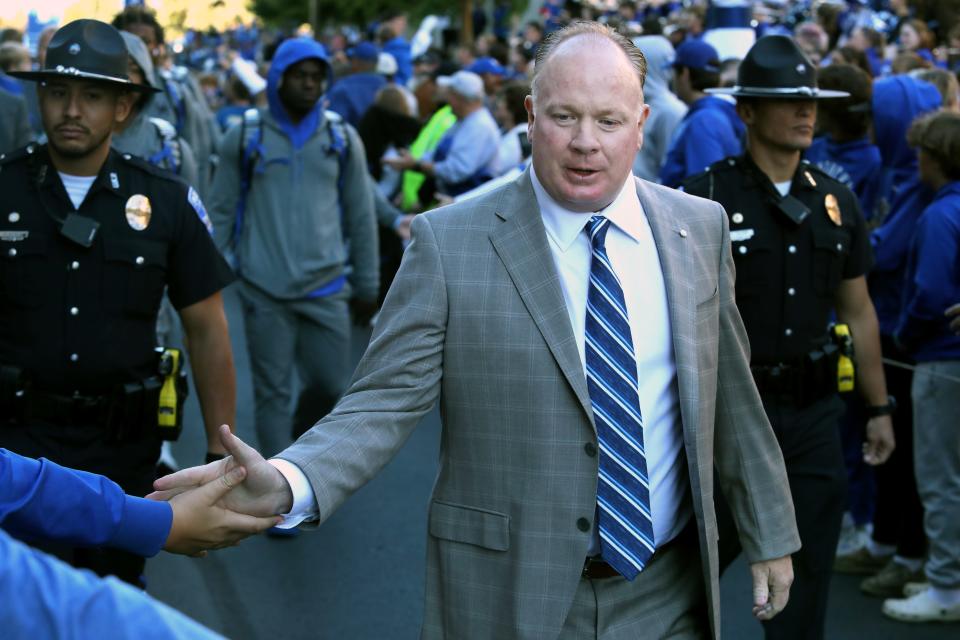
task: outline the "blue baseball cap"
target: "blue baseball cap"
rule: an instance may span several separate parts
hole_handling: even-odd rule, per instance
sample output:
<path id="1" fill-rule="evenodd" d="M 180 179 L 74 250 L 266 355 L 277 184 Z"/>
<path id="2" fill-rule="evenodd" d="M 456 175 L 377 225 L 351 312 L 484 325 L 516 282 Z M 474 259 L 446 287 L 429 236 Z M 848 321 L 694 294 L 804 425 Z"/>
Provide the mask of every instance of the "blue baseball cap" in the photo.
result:
<path id="1" fill-rule="evenodd" d="M 379 48 L 372 43 L 364 41 L 347 50 L 347 55 L 350 59 L 354 59 L 372 62 L 377 62 L 379 57 Z"/>
<path id="2" fill-rule="evenodd" d="M 712 72 L 719 72 L 719 54 L 715 48 L 703 40 L 691 39 L 682 43 L 676 50 L 676 54 L 672 66 L 677 67 L 681 66 L 694 69 Z"/>
<path id="3" fill-rule="evenodd" d="M 481 75 L 487 73 L 503 76 L 506 72 L 505 68 L 493 57 L 481 57 L 474 61 L 466 70 Z"/>

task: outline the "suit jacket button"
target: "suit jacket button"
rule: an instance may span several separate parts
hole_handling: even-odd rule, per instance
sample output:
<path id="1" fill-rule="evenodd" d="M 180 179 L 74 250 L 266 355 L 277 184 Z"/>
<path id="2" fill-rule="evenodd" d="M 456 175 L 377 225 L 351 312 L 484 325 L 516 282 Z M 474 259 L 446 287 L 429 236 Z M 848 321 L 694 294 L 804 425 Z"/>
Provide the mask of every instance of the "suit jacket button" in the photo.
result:
<path id="1" fill-rule="evenodd" d="M 597 448 L 595 444 L 591 442 L 587 442 L 584 446 L 585 453 L 590 457 L 596 457 L 597 453 Z"/>
<path id="2" fill-rule="evenodd" d="M 590 529 L 590 522 L 588 519 L 580 517 L 577 521 L 577 527 L 580 531 L 584 532 L 588 532 Z"/>

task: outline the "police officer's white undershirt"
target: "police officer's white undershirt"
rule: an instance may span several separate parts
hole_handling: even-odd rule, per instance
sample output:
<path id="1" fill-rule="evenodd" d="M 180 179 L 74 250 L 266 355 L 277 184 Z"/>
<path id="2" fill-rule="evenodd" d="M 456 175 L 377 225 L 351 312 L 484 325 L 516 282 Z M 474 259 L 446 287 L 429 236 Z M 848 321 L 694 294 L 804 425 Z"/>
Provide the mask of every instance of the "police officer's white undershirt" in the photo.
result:
<path id="1" fill-rule="evenodd" d="M 71 200 L 75 209 L 79 209 L 89 190 L 97 176 L 75 176 L 58 172 L 67 193 Z"/>
<path id="2" fill-rule="evenodd" d="M 780 194 L 780 195 L 785 197 L 789 192 L 792 184 L 792 180 L 788 180 L 783 182 L 774 183 L 774 185 Z"/>

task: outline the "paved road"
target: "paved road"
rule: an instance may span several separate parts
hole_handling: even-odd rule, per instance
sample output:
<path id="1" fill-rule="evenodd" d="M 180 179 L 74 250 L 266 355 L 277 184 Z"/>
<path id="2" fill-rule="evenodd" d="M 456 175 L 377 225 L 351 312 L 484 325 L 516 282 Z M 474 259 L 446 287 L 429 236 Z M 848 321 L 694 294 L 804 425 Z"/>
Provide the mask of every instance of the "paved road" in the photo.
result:
<path id="1" fill-rule="evenodd" d="M 218 552 L 199 560 L 163 554 L 147 564 L 150 593 L 230 638 L 388 640 L 417 638 L 423 593 L 427 502 L 436 471 L 440 425 L 436 410 L 428 415 L 394 460 L 320 528 L 290 539 L 258 537 L 244 542 L 240 547 Z M 943 640 L 960 638 L 960 626 L 910 626 L 886 620 L 879 611 L 880 602 L 860 595 L 855 577 L 836 576 L 831 594 L 827 639 Z M 733 639 L 761 638 L 760 628 L 750 617 L 750 586 L 746 564 L 733 565 L 723 579 L 723 636 Z M 227 299 L 238 372 L 238 433 L 253 444 L 252 401 L 242 329 L 234 297 L 228 292 Z M 205 451 L 195 399 L 191 399 L 188 416 L 193 424 L 173 449 L 181 465 L 198 464 Z M 355 347 L 358 358 L 367 335 L 358 335 Z"/>

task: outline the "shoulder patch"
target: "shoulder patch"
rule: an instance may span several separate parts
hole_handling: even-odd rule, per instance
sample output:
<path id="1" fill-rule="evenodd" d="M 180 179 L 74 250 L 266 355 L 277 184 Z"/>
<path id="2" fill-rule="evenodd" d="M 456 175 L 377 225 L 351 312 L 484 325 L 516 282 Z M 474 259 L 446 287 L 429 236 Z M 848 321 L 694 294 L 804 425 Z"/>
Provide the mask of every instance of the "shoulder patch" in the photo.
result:
<path id="1" fill-rule="evenodd" d="M 189 203 L 193 208 L 197 214 L 200 220 L 204 225 L 211 236 L 214 232 L 212 223 L 207 213 L 200 197 L 196 190 L 191 186 L 188 191 L 187 199 Z"/>

